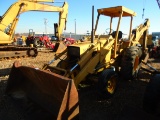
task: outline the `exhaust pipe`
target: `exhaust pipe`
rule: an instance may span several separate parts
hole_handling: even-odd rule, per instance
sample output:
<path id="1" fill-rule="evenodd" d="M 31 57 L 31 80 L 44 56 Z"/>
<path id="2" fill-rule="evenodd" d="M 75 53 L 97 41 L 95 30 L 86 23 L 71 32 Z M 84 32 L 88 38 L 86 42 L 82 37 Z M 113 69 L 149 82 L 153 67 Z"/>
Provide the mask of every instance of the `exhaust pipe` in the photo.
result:
<path id="1" fill-rule="evenodd" d="M 95 42 L 94 41 L 94 6 L 92 6 L 92 25 L 91 38 L 91 43 Z"/>

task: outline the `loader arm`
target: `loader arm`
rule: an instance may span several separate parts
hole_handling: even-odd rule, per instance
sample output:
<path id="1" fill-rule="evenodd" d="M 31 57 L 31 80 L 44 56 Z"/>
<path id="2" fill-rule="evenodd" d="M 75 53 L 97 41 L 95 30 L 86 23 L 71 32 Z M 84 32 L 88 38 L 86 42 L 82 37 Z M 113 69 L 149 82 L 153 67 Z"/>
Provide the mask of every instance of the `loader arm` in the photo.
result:
<path id="1" fill-rule="evenodd" d="M 18 21 L 18 20 L 15 19 L 18 19 L 20 15 L 21 14 L 25 12 L 32 11 L 52 12 L 59 12 L 58 34 L 57 37 L 61 37 L 60 36 L 64 28 L 66 28 L 66 22 L 68 11 L 68 3 L 66 2 L 65 1 L 62 7 L 49 5 L 50 4 L 38 3 L 43 1 L 41 0 L 35 1 L 19 0 L 21 1 L 16 2 L 9 7 L 9 8 L 3 16 L 1 16 L 0 23 L 0 34 L 1 38 L 0 40 L 0 44 L 11 43 L 11 36 L 13 35 L 15 28 L 16 30 L 16 25 Z M 52 2 L 54 1 L 48 0 L 43 0 L 45 2 Z M 7 28 L 11 28 L 13 29 L 9 29 L 9 33 L 7 32 L 6 31 Z"/>
<path id="2" fill-rule="evenodd" d="M 96 71 L 96 67 L 98 63 L 103 63 L 105 59 L 105 63 L 108 64 L 110 64 L 110 58 L 111 54 L 112 46 L 114 43 L 114 39 L 111 40 L 108 41 L 110 42 L 108 42 L 104 40 L 100 40 L 100 42 L 99 42 L 92 47 L 91 45 L 91 49 L 83 56 L 83 58 L 76 64 L 79 65 L 81 69 L 82 68 L 80 72 L 76 75 L 74 81 L 77 88 L 79 84 L 79 83 L 85 79 L 85 78 L 88 74 L 92 74 Z M 92 56 L 94 51 L 96 51 L 96 54 L 93 56 Z"/>

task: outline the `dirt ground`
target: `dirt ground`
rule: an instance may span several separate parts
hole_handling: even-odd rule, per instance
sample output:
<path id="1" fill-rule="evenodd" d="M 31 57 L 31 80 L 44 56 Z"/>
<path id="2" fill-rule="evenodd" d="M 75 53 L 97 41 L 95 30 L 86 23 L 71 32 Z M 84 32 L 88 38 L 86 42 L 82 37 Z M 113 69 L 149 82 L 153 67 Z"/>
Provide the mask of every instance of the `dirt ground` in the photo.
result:
<path id="1" fill-rule="evenodd" d="M 141 70 L 140 70 L 138 74 L 138 79 L 132 80 L 134 81 L 124 81 L 123 79 L 119 78 L 119 79 L 116 91 L 114 95 L 110 98 L 104 98 L 100 95 L 99 94 L 97 90 L 97 84 L 91 83 L 84 83 L 80 89 L 78 90 L 79 96 L 79 105 L 80 109 L 79 118 L 81 120 L 136 120 L 143 120 L 141 119 L 149 120 L 160 119 L 160 117 L 158 116 L 151 115 L 143 111 L 142 106 L 143 102 L 143 98 L 144 92 L 149 80 L 152 76 L 152 75 L 145 71 Z M 32 114 L 25 109 L 21 108 L 18 103 L 13 100 L 8 96 L 4 94 L 7 82 L 9 72 L 15 60 L 15 59 L 12 60 L 8 60 L 0 61 L 0 116 L 0 120 L 37 120 L 32 118 L 32 116 L 36 110 L 32 110 Z M 41 68 L 45 63 L 47 63 L 54 58 L 54 54 L 50 52 L 44 53 L 45 52 L 40 52 L 38 56 L 35 58 L 22 58 L 16 59 L 22 63 L 22 65 L 33 65 L 33 66 Z M 160 68 L 160 59 L 150 59 L 149 58 L 148 63 L 159 70 Z M 40 116 L 44 116 L 43 112 L 42 114 L 41 112 Z M 55 62 L 53 65 L 57 64 Z M 148 66 L 143 66 L 146 67 Z"/>

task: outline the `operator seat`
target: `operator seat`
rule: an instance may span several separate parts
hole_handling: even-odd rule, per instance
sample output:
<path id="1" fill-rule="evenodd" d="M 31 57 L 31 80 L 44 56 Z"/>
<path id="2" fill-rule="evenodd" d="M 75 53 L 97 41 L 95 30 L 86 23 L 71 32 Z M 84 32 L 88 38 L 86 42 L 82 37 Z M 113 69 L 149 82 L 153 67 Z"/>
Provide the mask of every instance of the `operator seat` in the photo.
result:
<path id="1" fill-rule="evenodd" d="M 119 31 L 118 36 L 118 40 L 122 38 L 122 33 L 123 35 L 122 31 Z M 116 31 L 113 31 L 111 35 L 112 35 L 113 38 L 117 37 L 116 36 Z"/>

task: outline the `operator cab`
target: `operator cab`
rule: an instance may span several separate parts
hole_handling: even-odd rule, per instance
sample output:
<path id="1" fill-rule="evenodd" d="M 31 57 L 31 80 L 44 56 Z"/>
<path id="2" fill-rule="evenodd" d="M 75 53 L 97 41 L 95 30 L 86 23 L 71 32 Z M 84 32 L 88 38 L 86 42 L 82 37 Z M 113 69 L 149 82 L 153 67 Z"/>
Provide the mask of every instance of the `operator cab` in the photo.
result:
<path id="1" fill-rule="evenodd" d="M 120 25 L 122 17 L 130 17 L 130 21 L 129 26 L 130 26 L 129 31 L 129 37 L 131 36 L 132 24 L 133 16 L 136 16 L 136 13 L 133 11 L 123 6 L 115 6 L 117 7 L 102 8 L 97 10 L 98 14 L 96 23 L 95 27 L 94 36 L 97 29 L 98 24 L 100 16 L 101 15 L 110 17 L 110 28 L 108 29 L 109 31 L 109 36 L 110 34 L 115 41 L 114 44 L 114 49 L 113 47 L 114 51 L 113 54 L 114 58 L 116 58 L 117 46 L 119 46 L 119 39 L 121 42 L 123 35 L 122 31 L 120 31 Z M 113 23 L 113 18 L 118 18 L 117 27 L 115 30 L 114 32 L 112 27 L 114 26 L 112 25 Z"/>

